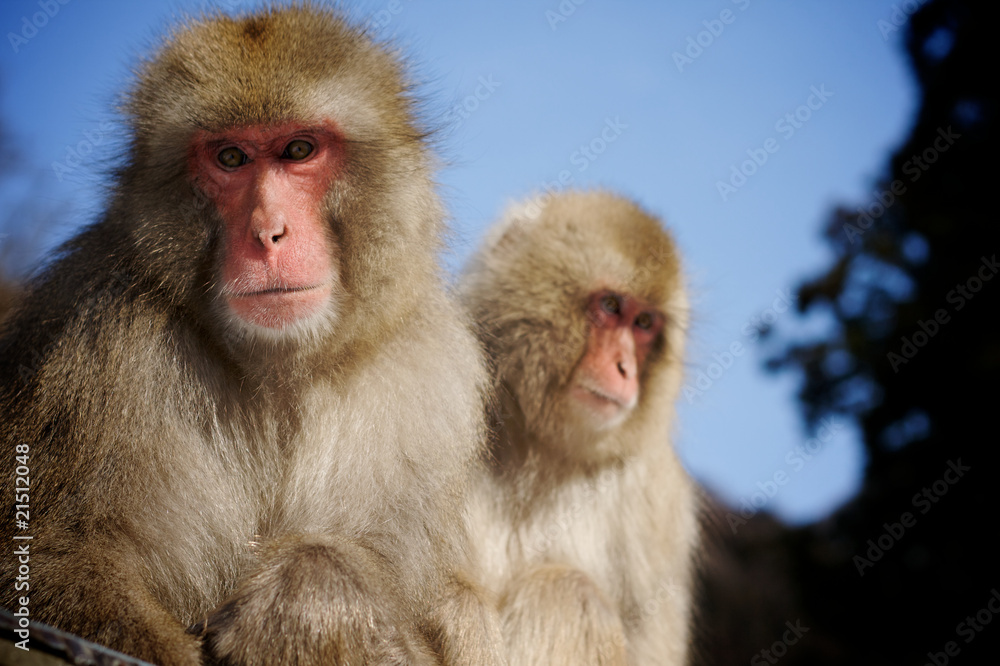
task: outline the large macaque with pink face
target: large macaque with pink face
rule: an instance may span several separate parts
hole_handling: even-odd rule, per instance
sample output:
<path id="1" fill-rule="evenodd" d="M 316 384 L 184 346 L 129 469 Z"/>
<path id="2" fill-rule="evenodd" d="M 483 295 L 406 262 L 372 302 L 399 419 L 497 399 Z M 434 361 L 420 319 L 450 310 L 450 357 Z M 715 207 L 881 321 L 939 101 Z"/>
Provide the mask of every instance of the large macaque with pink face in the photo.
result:
<path id="1" fill-rule="evenodd" d="M 468 518 L 487 587 L 497 596 L 509 663 L 534 666 L 615 664 L 679 666 L 687 663 L 693 551 L 697 540 L 696 492 L 670 446 L 675 401 L 681 384 L 688 309 L 676 247 L 659 222 L 630 201 L 605 192 L 570 192 L 541 198 L 512 208 L 490 234 L 465 275 L 462 291 L 494 366 L 499 401 L 495 434 Z"/>
<path id="2" fill-rule="evenodd" d="M 39 274 L 5 322 L 0 343 L 0 438 L 9 458 L 0 491 L 20 512 L 6 511 L 0 532 L 7 543 L 23 547 L 26 558 L 0 557 L 1 602 L 11 610 L 157 664 L 502 664 L 500 627 L 472 581 L 462 518 L 463 495 L 483 444 L 483 396 L 488 384 L 476 342 L 442 286 L 438 257 L 444 216 L 432 184 L 431 162 L 397 58 L 334 14 L 309 5 L 233 18 L 209 17 L 181 25 L 140 70 L 124 108 L 130 140 L 104 216 L 66 245 Z"/>

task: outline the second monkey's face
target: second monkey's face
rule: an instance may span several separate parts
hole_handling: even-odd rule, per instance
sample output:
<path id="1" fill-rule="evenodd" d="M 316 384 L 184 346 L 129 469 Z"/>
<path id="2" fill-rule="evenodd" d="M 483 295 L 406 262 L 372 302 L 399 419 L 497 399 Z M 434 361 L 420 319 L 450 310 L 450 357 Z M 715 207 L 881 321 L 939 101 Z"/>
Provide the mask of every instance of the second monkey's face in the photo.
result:
<path id="1" fill-rule="evenodd" d="M 570 335 L 565 347 L 575 358 L 567 358 L 564 371 L 556 369 L 559 364 L 539 364 L 551 373 L 562 375 L 548 377 L 543 390 L 534 389 L 530 370 L 514 388 L 528 429 L 543 445 L 581 462 L 601 462 L 625 452 L 621 441 L 614 436 L 636 412 L 643 394 L 648 364 L 659 358 L 667 322 L 666 316 L 657 308 L 621 290 L 602 286 L 593 286 L 580 305 L 581 313 L 573 318 L 576 335 Z M 555 332 L 537 331 L 547 339 Z M 530 368 L 529 357 L 524 357 L 525 369 Z"/>
<path id="2" fill-rule="evenodd" d="M 598 432 L 612 429 L 624 422 L 637 405 L 640 396 L 642 372 L 646 361 L 663 328 L 664 316 L 654 308 L 628 295 L 610 289 L 599 289 L 591 293 L 586 310 L 588 329 L 585 351 L 573 372 L 569 387 L 569 396 L 572 406 L 583 422 Z"/>

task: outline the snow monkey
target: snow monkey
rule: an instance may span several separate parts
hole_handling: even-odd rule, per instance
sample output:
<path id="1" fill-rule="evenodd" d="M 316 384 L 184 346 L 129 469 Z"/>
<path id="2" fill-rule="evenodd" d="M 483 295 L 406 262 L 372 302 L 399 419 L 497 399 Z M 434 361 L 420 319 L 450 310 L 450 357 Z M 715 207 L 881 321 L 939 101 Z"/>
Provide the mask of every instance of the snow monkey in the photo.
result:
<path id="1" fill-rule="evenodd" d="M 688 307 L 676 248 L 659 221 L 629 201 L 607 192 L 563 192 L 513 207 L 490 234 L 463 277 L 462 293 L 495 369 L 498 398 L 496 433 L 468 520 L 487 584 L 497 597 L 511 665 L 648 664 L 684 665 L 687 659 L 693 552 L 697 539 L 695 490 L 669 444 L 674 408 L 681 381 Z"/>
<path id="2" fill-rule="evenodd" d="M 333 12 L 302 2 L 236 17 L 212 16 L 184 22 L 140 68 L 123 108 L 129 140 L 103 216 L 64 246 L 32 283 L 0 333 L 0 439 L 12 465 L 0 478 L 3 496 L 31 508 L 2 520 L 2 537 L 30 550 L 30 584 L 20 586 L 15 556 L 0 561 L 4 606 L 30 609 L 30 617 L 157 664 L 503 664 L 499 623 L 468 571 L 462 499 L 485 443 L 484 396 L 489 383 L 478 345 L 441 282 L 439 260 L 444 215 L 432 181 L 432 157 L 398 58 Z"/>

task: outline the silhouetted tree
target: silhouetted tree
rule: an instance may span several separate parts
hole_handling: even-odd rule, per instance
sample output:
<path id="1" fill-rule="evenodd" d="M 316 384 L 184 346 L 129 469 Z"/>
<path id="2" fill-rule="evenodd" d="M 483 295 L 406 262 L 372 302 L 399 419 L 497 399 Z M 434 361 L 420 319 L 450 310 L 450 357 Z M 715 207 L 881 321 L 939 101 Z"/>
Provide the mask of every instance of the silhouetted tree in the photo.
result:
<path id="1" fill-rule="evenodd" d="M 987 3 L 970 0 L 932 0 L 919 8 L 906 26 L 906 46 L 920 89 L 919 113 L 904 145 L 892 157 L 886 178 L 874 187 L 870 199 L 834 210 L 824 232 L 837 257 L 827 271 L 798 288 L 800 310 L 807 316 L 822 311 L 832 314 L 836 325 L 826 336 L 790 343 L 771 366 L 801 372 L 800 400 L 810 425 L 833 413 L 852 420 L 859 426 L 868 458 L 862 490 L 854 500 L 822 523 L 750 541 L 755 532 L 746 531 L 731 548 L 759 550 L 743 560 L 781 562 L 770 575 L 795 589 L 793 602 L 768 606 L 807 618 L 810 630 L 798 644 L 762 656 L 770 641 L 746 643 L 739 657 L 726 659 L 710 654 L 706 663 L 750 663 L 892 665 L 996 663 L 1000 629 L 1000 558 L 995 542 L 1000 479 L 995 480 L 1000 371 L 1000 231 L 994 198 L 997 193 L 996 84 L 992 74 L 994 23 Z M 723 597 L 718 582 L 708 581 L 706 608 Z M 892 5 L 902 11 L 914 3 Z"/>
<path id="2" fill-rule="evenodd" d="M 997 326 L 1000 300 L 1000 234 L 994 198 L 997 194 L 996 85 L 985 64 L 992 61 L 994 28 L 986 3 L 967 0 L 932 0 L 911 17 L 906 45 L 921 91 L 919 114 L 909 137 L 892 158 L 890 172 L 866 203 L 834 211 L 825 233 L 838 258 L 827 272 L 799 288 L 799 307 L 806 312 L 829 309 L 838 326 L 825 338 L 791 345 L 776 365 L 800 369 L 804 379 L 800 397 L 810 422 L 830 413 L 845 415 L 859 424 L 868 458 L 861 494 L 825 525 L 799 541 L 799 575 L 805 606 L 815 620 L 850 648 L 852 664 L 924 664 L 934 652 L 938 662 L 987 656 L 1000 634 L 1000 613 L 996 627 L 961 622 L 985 608 L 1000 586 L 994 535 L 998 482 L 994 481 L 1000 337 Z M 999 592 L 992 605 L 1000 611 Z M 944 648 L 953 641 L 952 656 Z"/>

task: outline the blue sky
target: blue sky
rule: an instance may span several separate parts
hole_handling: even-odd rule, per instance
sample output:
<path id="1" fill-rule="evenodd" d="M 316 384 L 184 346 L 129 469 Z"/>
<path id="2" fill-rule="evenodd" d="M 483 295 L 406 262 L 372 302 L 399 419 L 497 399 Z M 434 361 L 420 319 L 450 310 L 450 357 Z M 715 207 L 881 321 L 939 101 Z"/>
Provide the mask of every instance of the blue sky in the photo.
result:
<path id="1" fill-rule="evenodd" d="M 865 460 L 855 432 L 844 422 L 833 421 L 813 439 L 803 428 L 794 399 L 796 377 L 767 375 L 761 368 L 767 350 L 747 335 L 755 318 L 774 322 L 781 332 L 822 331 L 822 317 L 803 323 L 788 309 L 788 294 L 802 279 L 825 269 L 831 258 L 819 231 L 833 205 L 868 203 L 890 152 L 906 135 L 916 109 L 916 89 L 901 48 L 902 31 L 886 29 L 906 18 L 895 3 L 881 0 L 803 1 L 724 0 L 679 2 L 519 0 L 494 3 L 421 0 L 375 0 L 349 4 L 350 13 L 399 46 L 413 62 L 430 121 L 439 129 L 441 191 L 451 211 L 454 233 L 447 267 L 456 271 L 506 204 L 549 187 L 610 187 L 631 196 L 667 221 L 685 255 L 693 305 L 688 397 L 681 400 L 677 445 L 690 472 L 729 502 L 751 501 L 795 523 L 822 517 L 856 492 Z M 0 116 L 19 157 L 0 185 L 0 201 L 6 210 L 23 200 L 23 191 L 41 192 L 39 203 L 61 212 L 65 224 L 43 231 L 41 244 L 51 246 L 99 211 L 103 171 L 121 138 L 111 110 L 137 54 L 144 54 L 174 18 L 206 6 L 237 10 L 258 5 L 253 1 L 4 0 L 0 5 Z M 30 234 L 31 218 L 17 234 Z"/>

